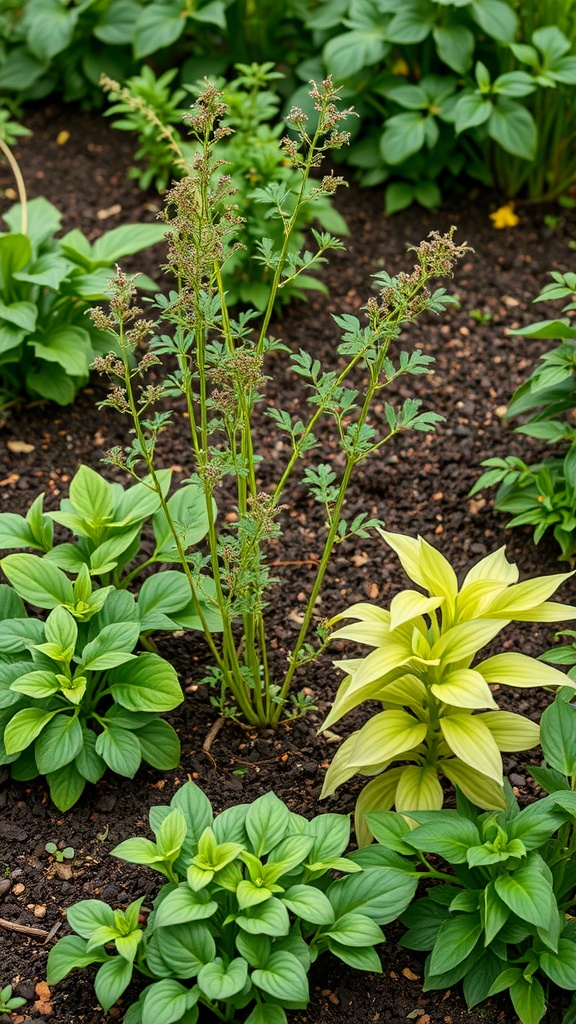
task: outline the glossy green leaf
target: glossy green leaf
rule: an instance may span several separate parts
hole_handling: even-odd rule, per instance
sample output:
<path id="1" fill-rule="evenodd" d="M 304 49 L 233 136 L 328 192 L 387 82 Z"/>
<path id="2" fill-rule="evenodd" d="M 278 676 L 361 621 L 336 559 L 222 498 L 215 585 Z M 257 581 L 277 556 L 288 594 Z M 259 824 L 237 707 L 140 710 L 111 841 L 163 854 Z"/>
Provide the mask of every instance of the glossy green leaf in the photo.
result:
<path id="1" fill-rule="evenodd" d="M 253 970 L 251 977 L 254 985 L 277 1000 L 284 1002 L 307 1004 L 309 1000 L 308 980 L 305 970 L 297 958 L 288 952 L 273 952 L 268 959 L 265 968 Z"/>
<path id="2" fill-rule="evenodd" d="M 213 962 L 203 965 L 198 974 L 198 984 L 202 992 L 211 1000 L 227 1000 L 243 990 L 247 979 L 247 962 L 241 957 L 233 958 L 226 967 L 221 958 L 217 956 Z"/>

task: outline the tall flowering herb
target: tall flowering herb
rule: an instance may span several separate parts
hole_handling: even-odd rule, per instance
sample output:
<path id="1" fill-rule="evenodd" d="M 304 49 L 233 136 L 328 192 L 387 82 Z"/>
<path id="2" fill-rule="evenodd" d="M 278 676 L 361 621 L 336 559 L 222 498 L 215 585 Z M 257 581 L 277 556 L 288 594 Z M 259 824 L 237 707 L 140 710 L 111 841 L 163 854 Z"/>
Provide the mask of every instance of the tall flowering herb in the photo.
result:
<path id="1" fill-rule="evenodd" d="M 168 296 L 156 295 L 157 323 L 142 319 L 142 311 L 133 305 L 134 281 L 117 270 L 109 313 L 94 310 L 93 319 L 113 327 L 123 356 L 100 359 L 96 367 L 111 380 L 106 403 L 132 419 L 133 443 L 108 453 L 107 459 L 157 491 L 214 660 L 210 678 L 216 690 L 212 700 L 224 715 L 238 715 L 252 725 L 276 724 L 283 715 L 304 714 L 310 699 L 290 693 L 295 672 L 326 647 L 329 630 L 324 622 L 318 627 L 316 643 L 310 640 L 314 608 L 334 546 L 352 538 L 363 537 L 376 522 L 363 513 L 348 521 L 345 514 L 346 493 L 354 468 L 404 429 L 431 430 L 440 418 L 436 413 L 420 411 L 420 401 L 408 398 L 399 409 L 385 402 L 385 433 L 371 415 L 373 400 L 400 375 L 430 373 L 431 356 L 392 350 L 404 326 L 425 312 L 442 312 L 453 299 L 442 288 L 431 291 L 428 284 L 436 277 L 450 275 L 457 260 L 468 249 L 453 242 L 453 231 L 443 236 L 434 232 L 414 250 L 417 262 L 413 274 L 376 274 L 377 295 L 366 302 L 363 321 L 349 314 L 333 317 L 341 332 L 338 369 L 324 367 L 312 352 L 293 352 L 269 334 L 272 312 L 284 288 L 325 261 L 327 252 L 344 246 L 329 233 L 312 230 L 313 249 L 294 252 L 289 243 L 301 208 L 334 193 L 343 182 L 339 176 L 318 174 L 325 154 L 348 143 L 348 133 L 340 127 L 353 111 L 338 109 L 338 94 L 329 78 L 311 90 L 316 122 L 313 128 L 303 111 L 294 107 L 286 118 L 290 133 L 281 142 L 286 159 L 301 175 L 296 199 L 278 182 L 253 191 L 253 200 L 281 224 L 280 244 L 265 236 L 259 243 L 257 257 L 267 270 L 270 292 L 264 311 L 229 309 L 223 282 L 223 268 L 242 242 L 242 221 L 236 212 L 230 178 L 213 152 L 216 142 L 232 130 L 221 122 L 227 111 L 219 91 L 209 81 L 186 119 L 198 148 L 188 173 L 167 195 L 164 213 L 168 244 L 166 269 L 176 284 Z M 272 676 L 264 615 L 274 580 L 266 555 L 271 541 L 279 537 L 288 481 L 294 474 L 325 511 L 324 544 L 298 636 L 280 677 Z M 186 523 L 172 518 L 158 475 L 156 453 L 157 439 L 181 413 L 184 403 L 195 470 L 202 483 L 208 520 L 207 553 L 185 551 Z M 265 410 L 290 450 L 274 483 L 263 488 L 258 469 L 264 454 L 255 448 L 253 420 L 266 388 L 268 355 L 281 352 L 307 389 L 308 414 L 300 418 L 271 403 Z M 225 477 L 233 477 L 235 522 L 219 527 L 216 500 Z M 322 420 L 329 420 L 337 440 L 321 461 L 313 456 L 322 446 L 315 430 Z M 216 634 L 204 614 L 209 590 L 222 634 Z M 170 355 L 170 370 L 161 370 L 156 361 Z M 150 339 L 150 351 L 141 359 L 139 353 L 144 339 Z M 154 380 L 147 384 L 143 378 L 153 365 Z M 178 410 L 168 407 L 178 397 Z"/>

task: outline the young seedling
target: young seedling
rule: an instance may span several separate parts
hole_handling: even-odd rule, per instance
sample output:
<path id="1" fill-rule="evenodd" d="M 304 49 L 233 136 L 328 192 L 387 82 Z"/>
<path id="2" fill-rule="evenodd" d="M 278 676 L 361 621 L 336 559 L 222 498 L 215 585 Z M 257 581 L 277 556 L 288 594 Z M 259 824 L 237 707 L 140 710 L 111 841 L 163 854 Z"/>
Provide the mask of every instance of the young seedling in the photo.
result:
<path id="1" fill-rule="evenodd" d="M 71 847 L 65 847 L 64 849 L 60 850 L 54 842 L 49 842 L 45 844 L 45 849 L 57 862 L 61 863 L 65 860 L 72 860 L 74 857 L 74 849 Z"/>
<path id="2" fill-rule="evenodd" d="M 22 1006 L 26 1003 L 26 999 L 22 997 L 12 997 L 12 986 L 7 984 L 0 992 L 0 1013 L 11 1013 Z"/>

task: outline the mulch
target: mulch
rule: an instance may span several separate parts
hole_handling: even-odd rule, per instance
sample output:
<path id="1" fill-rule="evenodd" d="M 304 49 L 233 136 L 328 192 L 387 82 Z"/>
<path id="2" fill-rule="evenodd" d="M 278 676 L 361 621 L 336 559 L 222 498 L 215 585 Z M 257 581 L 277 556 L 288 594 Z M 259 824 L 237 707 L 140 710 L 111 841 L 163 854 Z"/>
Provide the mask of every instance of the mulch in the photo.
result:
<path id="1" fill-rule="evenodd" d="M 393 273 L 412 268 L 408 248 L 432 231 L 457 226 L 456 240 L 474 247 L 447 286 L 460 302 L 440 318 L 429 317 L 408 331 L 404 342 L 436 357 L 435 376 L 402 378 L 388 398 L 396 402 L 412 395 L 446 418 L 435 434 L 407 433 L 358 470 L 348 501 L 349 515 L 362 511 L 384 519 L 389 530 L 422 535 L 441 549 L 459 573 L 503 543 L 524 577 L 566 570 L 551 539 L 534 546 L 528 527 L 507 533 L 504 517 L 494 512 L 489 492 L 468 498 L 483 458 L 515 454 L 535 462 L 545 449 L 501 422 L 512 392 L 531 370 L 547 344 L 508 337 L 505 331 L 560 312 L 556 306 L 530 304 L 554 270 L 572 270 L 576 214 L 566 210 L 552 223 L 559 210 L 519 204 L 520 223 L 513 230 L 495 231 L 487 215 L 501 203 L 500 197 L 464 188 L 434 214 L 416 207 L 390 219 L 384 218 L 382 192 L 352 186 L 337 198 L 350 227 L 346 253 L 336 253 L 324 275 L 331 297 L 313 295 L 307 303 L 295 303 L 277 317 L 271 332 L 295 349 L 301 347 L 335 366 L 338 335 L 331 313 L 356 313 L 373 291 L 370 275 L 384 268 Z M 119 906 L 158 889 L 159 875 L 109 858 L 109 851 L 125 837 L 146 833 L 149 805 L 169 801 L 176 788 L 189 777 L 203 787 L 217 811 L 272 789 L 294 809 L 309 816 L 328 810 L 352 812 L 358 787 L 352 782 L 324 804 L 318 801 L 324 773 L 336 745 L 317 733 L 341 676 L 330 662 L 350 647 L 339 641 L 318 663 L 304 670 L 296 684 L 311 691 L 319 708 L 299 721 L 257 734 L 226 722 L 206 755 L 201 747 L 216 717 L 202 680 L 207 660 L 203 638 L 191 633 L 183 637 L 159 636 L 159 651 L 177 667 L 185 693 L 185 703 L 168 717 L 181 736 L 182 760 L 179 770 L 163 773 L 144 767 L 133 782 L 109 775 L 65 815 L 56 811 L 41 780 L 20 785 L 0 774 L 0 918 L 65 934 L 64 910 L 77 900 L 96 897 Z M 35 135 L 18 143 L 18 153 L 30 196 L 44 195 L 62 210 L 65 230 L 79 226 L 91 239 L 121 223 L 154 219 L 161 205 L 157 195 L 140 193 L 126 177 L 134 142 L 97 116 L 52 105 L 36 109 L 27 120 Z M 104 450 L 126 441 L 128 423 L 109 409 L 97 410 L 104 386 L 95 378 L 69 409 L 39 404 L 16 408 L 0 428 L 0 510 L 24 513 L 41 490 L 49 509 L 56 508 L 81 462 L 100 469 Z M 387 925 L 381 975 L 364 975 L 325 955 L 312 969 L 310 1008 L 291 1015 L 292 1024 L 395 1024 L 413 1019 L 423 1024 L 493 1024 L 514 1019 L 509 1002 L 502 996 L 468 1013 L 460 991 L 422 993 L 423 958 L 396 945 L 403 928 Z M 284 534 L 270 554 L 281 582 L 273 592 L 268 616 L 273 660 L 280 671 L 294 638 L 322 543 L 322 514 L 297 482 L 287 491 Z M 50 1020 L 54 1024 L 88 1024 L 121 1018 L 129 996 L 106 1017 L 98 1007 L 90 985 L 93 971 L 73 974 L 50 993 L 43 982 L 49 943 L 1 929 L 0 986 L 11 982 L 28 1001 L 14 1021 Z M 407 582 L 388 548 L 376 537 L 339 547 L 325 581 L 318 613 L 327 616 L 360 599 L 385 604 Z M 291 412 L 305 412 L 305 391 L 280 355 L 272 357 L 266 396 Z M 511 625 L 493 647 L 537 655 L 552 646 L 554 630 L 547 625 Z M 176 414 L 173 430 L 163 438 L 159 460 L 183 480 L 193 471 L 184 418 Z M 264 486 L 285 450 L 261 410 L 255 419 Z M 550 697 L 536 692 L 500 692 L 501 706 L 537 718 Z M 529 800 L 536 790 L 527 773 L 528 754 L 508 758 L 506 767 L 521 799 Z M 127 271 L 143 270 L 161 282 L 162 247 L 127 260 Z M 47 841 L 75 848 L 72 865 L 54 863 L 44 848 Z M 35 447 L 28 454 L 10 452 L 9 441 L 23 441 Z M 576 599 L 576 584 L 570 579 L 560 594 L 564 602 Z M 12 187 L 6 167 L 0 167 L 0 188 Z M 559 1022 L 559 1008 L 549 1008 L 546 1024 Z M 345 737 L 353 725 L 346 717 L 337 727 Z M 329 455 L 333 442 L 327 432 L 321 436 Z M 70 134 L 64 145 L 56 142 L 63 129 Z M 469 315 L 480 309 L 483 323 Z M 0 192 L 0 211 L 9 205 Z"/>

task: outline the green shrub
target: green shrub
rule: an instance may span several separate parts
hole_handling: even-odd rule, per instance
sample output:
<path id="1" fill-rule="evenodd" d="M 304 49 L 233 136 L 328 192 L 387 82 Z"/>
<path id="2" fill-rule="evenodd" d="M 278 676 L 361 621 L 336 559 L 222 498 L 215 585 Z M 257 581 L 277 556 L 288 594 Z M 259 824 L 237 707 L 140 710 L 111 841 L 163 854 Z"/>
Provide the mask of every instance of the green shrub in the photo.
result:
<path id="1" fill-rule="evenodd" d="M 533 199 L 554 198 L 569 188 L 576 175 L 576 157 L 569 141 L 576 131 L 576 109 L 573 98 L 576 75 L 576 29 L 565 2 L 542 5 L 502 0 L 443 2 L 432 0 L 406 0 L 400 10 L 395 0 L 324 0 L 305 22 L 323 45 L 323 63 L 338 83 L 345 83 L 347 98 L 354 100 L 362 117 L 362 139 L 351 149 L 350 162 L 360 167 L 366 185 L 387 180 L 386 207 L 391 214 L 415 201 L 432 208 L 441 202 L 440 177 L 456 179 L 465 173 L 514 197 L 519 191 Z"/>
<path id="2" fill-rule="evenodd" d="M 384 941 L 380 925 L 392 920 L 414 895 L 416 879 L 387 866 L 386 850 L 378 866 L 363 866 L 343 854 L 349 842 L 350 826 L 347 815 L 325 814 L 308 821 L 291 810 L 272 793 L 213 816 L 211 805 L 199 788 L 189 782 L 176 793 L 169 806 L 152 807 L 149 820 L 156 841 L 138 837 L 121 843 L 112 853 L 121 859 L 153 868 L 168 879 L 156 898 L 144 928 L 141 924 L 142 898 L 118 912 L 99 900 L 85 900 L 68 909 L 68 920 L 77 935 L 63 937 L 49 953 L 48 984 L 55 984 L 75 968 L 100 962 L 94 989 L 103 1008 L 108 1010 L 127 988 L 134 971 L 144 975 L 149 983 L 124 1017 L 126 1024 L 196 1023 L 200 1005 L 213 1011 L 217 1019 L 255 1024 L 287 1024 L 285 1009 L 305 1008 L 309 1002 L 308 969 L 325 949 L 356 969 L 380 972 L 382 968 L 373 944 Z M 345 876 L 335 881 L 333 871 Z"/>
<path id="3" fill-rule="evenodd" d="M 515 1011 L 522 1024 L 536 1024 L 545 1017 L 551 996 L 558 1003 L 555 987 L 574 994 L 562 1020 L 570 1024 L 576 1011 L 576 931 L 572 914 L 576 890 L 576 873 L 574 861 L 576 802 L 576 708 L 569 703 L 574 691 L 566 686 L 541 716 L 541 735 L 545 764 L 528 770 L 549 795 L 520 810 L 510 786 L 506 786 L 506 808 L 499 812 L 480 813 L 459 791 L 457 811 L 410 812 L 410 818 L 389 812 L 368 813 L 369 828 L 386 849 L 406 857 L 421 879 L 432 881 L 425 898 L 418 898 L 400 917 L 408 929 L 400 944 L 409 949 L 427 952 L 423 991 L 448 989 L 461 981 L 469 1009 L 500 992 L 508 991 Z"/>
<path id="4" fill-rule="evenodd" d="M 59 512 L 43 513 L 43 494 L 36 499 L 25 517 L 12 513 L 0 513 L 0 549 L 28 549 L 2 558 L 0 566 L 10 586 L 0 585 L 0 764 L 10 764 L 13 777 L 20 780 L 46 775 L 53 801 L 63 811 L 76 803 L 87 782 L 96 783 L 107 768 L 132 778 L 142 758 L 161 770 L 178 766 L 179 741 L 172 727 L 158 719 L 158 712 L 171 710 L 183 700 L 174 668 L 157 655 L 149 637 L 152 632 L 209 628 L 215 632 L 222 628 L 211 578 L 196 565 L 189 549 L 203 539 L 208 525 L 200 481 L 191 480 L 168 499 L 171 472 L 159 471 L 160 494 L 151 489 L 147 480 L 125 489 L 119 484 L 109 484 L 94 471 L 82 466 L 70 483 L 70 497 L 61 501 Z M 178 541 L 192 563 L 188 576 L 169 567 L 146 578 L 136 596 L 128 592 L 140 572 L 154 565 L 170 565 L 180 560 L 167 517 L 177 524 Z M 147 559 L 141 554 L 143 528 L 150 523 L 154 538 L 154 549 Z M 71 531 L 77 540 L 54 543 L 53 522 Z M 45 624 L 36 615 L 28 617 L 22 602 L 50 612 Z M 138 642 L 149 650 L 143 654 L 133 653 Z"/>
<path id="5" fill-rule="evenodd" d="M 25 394 L 67 405 L 88 381 L 90 367 L 96 355 L 114 348 L 115 340 L 109 332 L 99 330 L 85 314 L 93 302 L 105 298 L 114 262 L 162 239 L 164 231 L 161 225 L 133 224 L 112 229 L 91 244 L 77 228 L 56 239 L 62 216 L 51 203 L 41 197 L 23 205 L 16 204 L 3 216 L 10 230 L 0 234 L 0 406 Z M 156 286 L 144 274 L 139 278 L 138 287 L 151 290 Z"/>
<path id="6" fill-rule="evenodd" d="M 132 596 L 108 586 L 94 591 L 87 567 L 78 574 L 74 585 L 60 569 L 33 556 L 16 555 L 2 561 L 5 570 L 18 580 L 31 603 L 52 609 L 45 622 L 28 616 L 16 590 L 0 584 L 0 764 L 10 764 L 13 778 L 26 781 L 45 774 L 53 802 L 64 812 L 76 803 L 88 782 L 96 783 L 108 768 L 122 776 L 133 778 L 143 759 L 161 770 L 177 767 L 181 748 L 175 731 L 157 715 L 176 707 L 183 699 L 175 671 L 168 662 L 153 653 L 134 654 L 140 627 Z"/>
<path id="7" fill-rule="evenodd" d="M 576 555 L 576 444 L 572 419 L 576 398 L 574 375 L 576 364 L 576 331 L 568 318 L 536 322 L 526 328 L 510 331 L 510 335 L 536 339 L 558 339 L 561 344 L 542 356 L 539 365 L 513 395 L 505 418 L 527 417 L 525 424 L 516 428 L 517 432 L 566 448 L 563 455 L 530 464 L 515 456 L 489 458 L 481 464 L 487 468 L 470 491 L 471 496 L 486 487 L 499 484 L 495 499 L 495 509 L 514 514 L 507 526 L 533 525 L 535 544 L 550 530 L 561 549 L 560 558 L 573 563 Z M 535 301 L 572 298 L 576 287 L 576 274 L 552 272 L 553 282 L 545 287 Z M 562 308 L 564 313 L 576 309 L 576 302 L 572 301 Z"/>
<path id="8" fill-rule="evenodd" d="M 306 55 L 313 52 L 313 42 L 302 30 L 302 19 L 308 10 L 309 0 L 288 0 L 280 5 L 273 0 L 131 0 L 48 0 L 4 0 L 0 16 L 0 89 L 16 95 L 21 101 L 36 100 L 56 92 L 67 102 L 82 100 L 85 105 L 97 105 L 101 102 L 98 84 L 102 73 L 122 81 L 135 73 L 145 59 L 154 57 L 154 67 L 162 72 L 175 65 L 185 68 L 185 80 L 195 79 L 203 74 L 223 72 L 237 61 L 257 61 L 272 60 L 294 66 Z"/>
<path id="9" fill-rule="evenodd" d="M 14 513 L 0 513 L 0 550 L 40 551 L 44 557 L 30 553 L 6 556 L 0 562 L 3 573 L 22 599 L 40 608 L 54 608 L 54 595 L 67 587 L 63 579 L 64 572 L 77 578 L 88 570 L 90 578 L 98 577 L 103 589 L 134 587 L 138 576 L 152 566 L 179 564 L 178 550 L 167 519 L 175 524 L 179 543 L 193 569 L 194 595 L 182 571 L 167 569 L 149 576 L 141 585 L 129 618 L 138 622 L 141 640 L 154 632 L 186 628 L 199 629 L 205 620 L 216 633 L 222 626 L 214 598 L 214 584 L 206 572 L 201 572 L 190 549 L 205 537 L 209 525 L 199 479 L 193 477 L 169 498 L 171 471 L 158 470 L 159 492 L 154 491 L 146 479 L 128 488 L 109 483 L 95 471 L 83 465 L 72 479 L 68 498 L 61 499 L 59 512 L 43 513 L 43 493 L 33 503 L 25 517 Z M 155 548 L 147 558 L 142 555 L 143 529 L 147 525 L 152 527 Z M 45 574 L 55 576 L 59 581 L 55 590 L 39 591 L 36 583 Z M 69 530 L 76 538 L 75 542 L 54 540 L 53 522 Z"/>

